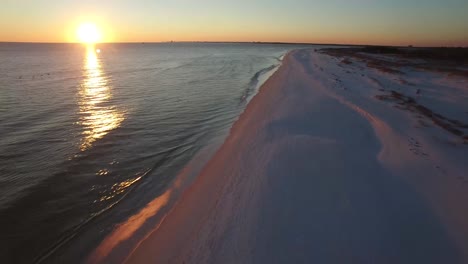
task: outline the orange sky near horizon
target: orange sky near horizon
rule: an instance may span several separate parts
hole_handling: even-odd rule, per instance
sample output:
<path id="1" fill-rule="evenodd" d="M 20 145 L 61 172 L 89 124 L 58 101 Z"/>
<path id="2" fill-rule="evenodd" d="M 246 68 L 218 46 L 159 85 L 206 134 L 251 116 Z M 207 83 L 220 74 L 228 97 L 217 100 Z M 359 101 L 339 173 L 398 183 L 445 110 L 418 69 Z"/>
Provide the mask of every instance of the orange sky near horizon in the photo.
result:
<path id="1" fill-rule="evenodd" d="M 398 1 L 377 4 L 370 0 L 331 0 L 326 4 L 315 1 L 297 1 L 294 5 L 282 0 L 263 1 L 235 3 L 225 1 L 203 0 L 199 1 L 179 0 L 164 4 L 145 0 L 128 1 L 124 0 L 103 0 L 98 3 L 88 0 L 79 1 L 65 0 L 24 0 L 6 1 L 0 12 L 0 41 L 23 42 L 78 42 L 76 31 L 80 24 L 86 22 L 96 23 L 102 33 L 102 42 L 148 42 L 181 41 L 242 41 L 360 44 L 435 46 L 468 46 L 468 19 L 464 12 L 468 10 L 468 2 L 453 0 L 447 1 L 440 5 L 430 0 L 425 9 L 421 6 Z M 355 7 L 357 3 L 367 3 L 366 7 Z"/>

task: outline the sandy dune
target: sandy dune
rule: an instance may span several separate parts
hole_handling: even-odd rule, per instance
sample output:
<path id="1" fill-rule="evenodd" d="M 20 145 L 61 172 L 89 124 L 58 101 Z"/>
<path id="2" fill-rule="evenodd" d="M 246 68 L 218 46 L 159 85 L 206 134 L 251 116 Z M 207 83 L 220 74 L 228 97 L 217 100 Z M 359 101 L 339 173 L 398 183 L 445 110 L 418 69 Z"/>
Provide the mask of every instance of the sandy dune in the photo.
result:
<path id="1" fill-rule="evenodd" d="M 265 84 L 233 127 L 230 136 L 160 225 L 136 247 L 127 259 L 128 263 L 468 263 L 468 162 L 468 147 L 460 136 L 455 135 L 432 123 L 429 118 L 403 107 L 401 102 L 378 99 L 378 95 L 388 94 L 393 90 L 412 95 L 421 102 L 465 122 L 468 110 L 466 80 L 455 76 L 448 77 L 440 73 L 406 70 L 404 74 L 389 73 L 370 68 L 356 60 L 344 63 L 340 59 L 311 50 L 298 50 L 287 54 L 281 67 Z"/>

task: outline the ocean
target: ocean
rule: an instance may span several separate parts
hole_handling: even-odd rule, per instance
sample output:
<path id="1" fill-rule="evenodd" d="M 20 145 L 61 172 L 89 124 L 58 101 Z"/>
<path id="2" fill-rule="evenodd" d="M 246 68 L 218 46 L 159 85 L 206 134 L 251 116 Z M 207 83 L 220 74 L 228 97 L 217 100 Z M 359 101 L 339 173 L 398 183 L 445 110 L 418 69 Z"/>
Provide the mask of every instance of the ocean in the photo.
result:
<path id="1" fill-rule="evenodd" d="M 11 263 L 54 262 L 66 246 L 77 248 L 72 259 L 79 263 L 113 229 L 162 193 L 186 164 L 204 149 L 216 149 L 227 135 L 230 128 L 262 84 L 281 62 L 281 56 L 298 45 L 197 43 L 119 44 L 101 44 L 91 47 L 78 44 L 48 44 L 0 43 L 0 259 Z"/>

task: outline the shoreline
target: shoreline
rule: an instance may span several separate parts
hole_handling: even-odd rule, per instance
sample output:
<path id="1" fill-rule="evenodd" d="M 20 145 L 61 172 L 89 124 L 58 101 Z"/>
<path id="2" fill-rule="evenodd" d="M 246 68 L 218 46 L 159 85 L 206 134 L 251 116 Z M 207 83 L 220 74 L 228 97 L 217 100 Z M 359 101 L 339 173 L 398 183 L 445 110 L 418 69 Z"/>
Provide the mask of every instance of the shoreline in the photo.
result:
<path id="1" fill-rule="evenodd" d="M 247 121 L 250 113 L 259 107 L 258 103 L 269 88 L 268 84 L 275 81 L 278 75 L 280 75 L 283 67 L 291 52 L 284 55 L 283 62 L 273 74 L 263 83 L 258 91 L 249 102 L 246 108 L 233 125 L 227 138 L 218 150 L 201 171 L 192 185 L 184 192 L 170 212 L 166 216 L 163 222 L 143 241 L 132 252 L 125 261 L 125 263 L 138 263 L 143 262 L 149 258 L 145 253 L 151 251 L 153 256 L 158 255 L 158 260 L 151 258 L 154 261 L 164 263 L 170 261 L 170 257 L 165 256 L 162 252 L 169 252 L 167 246 L 173 246 L 183 242 L 188 233 L 199 224 L 210 210 L 216 204 L 212 197 L 216 197 L 223 188 L 223 184 L 227 177 L 217 177 L 211 170 L 219 170 L 218 162 L 228 162 L 224 159 L 229 155 L 230 150 L 238 143 L 236 139 L 238 131 L 241 131 L 248 127 Z M 178 229 L 178 234 L 171 233 L 174 229 Z M 155 254 L 153 247 L 158 249 L 159 254 Z M 181 230 L 176 227 L 183 227 L 188 229 Z M 171 249 L 177 251 L 178 246 Z M 157 238 L 157 242 L 152 240 Z M 138 254 L 143 251 L 143 255 Z M 196 214 L 196 220 L 193 218 Z M 196 224 L 192 221 L 198 221 Z M 156 233 L 164 233 L 161 235 Z"/>
<path id="2" fill-rule="evenodd" d="M 463 164 L 464 146 L 459 144 L 456 150 L 450 149 L 432 139 L 434 135 L 449 140 L 459 140 L 436 127 L 428 131 L 414 129 L 411 115 L 375 98 L 375 94 L 382 89 L 379 83 L 393 80 L 392 73 L 381 72 L 360 66 L 359 62 L 353 60 L 353 66 L 345 67 L 331 57 L 308 50 L 296 50 L 288 53 L 280 67 L 263 85 L 234 124 L 226 140 L 156 228 L 144 238 L 126 259 L 125 263 L 144 263 L 150 261 L 158 263 L 266 263 L 290 261 L 297 262 L 338 262 L 353 259 L 363 262 L 376 261 L 382 263 L 409 262 L 439 263 L 443 261 L 461 263 L 468 258 L 468 226 L 464 222 L 466 206 L 455 201 L 467 200 L 466 188 L 458 183 L 467 167 Z M 428 248 L 439 248 L 428 254 Z M 459 87 L 449 82 L 453 90 Z"/>
<path id="3" fill-rule="evenodd" d="M 154 232 L 177 205 L 183 195 L 197 179 L 202 170 L 218 152 L 231 133 L 234 126 L 242 116 L 253 100 L 261 91 L 266 82 L 281 68 L 284 59 L 290 51 L 284 53 L 278 57 L 278 64 L 269 66 L 261 70 L 262 73 L 258 76 L 254 76 L 257 82 L 252 88 L 252 92 L 244 95 L 241 99 L 246 105 L 244 109 L 227 132 L 225 136 L 221 137 L 211 144 L 206 146 L 197 153 L 184 168 L 180 171 L 166 191 L 152 201 L 145 207 L 126 221 L 118 225 L 116 229 L 110 233 L 86 259 L 88 263 L 99 263 L 105 260 L 110 260 L 120 262 L 125 258 L 123 254 L 128 251 L 127 240 L 131 241 L 136 238 L 131 237 L 136 234 L 137 237 L 147 237 L 138 233 L 148 232 L 145 225 L 156 226 L 150 229 L 150 233 Z M 157 221 L 150 221 L 156 216 Z M 134 242 L 130 242 L 129 245 L 131 248 Z M 271 69 L 264 71 L 270 67 Z"/>

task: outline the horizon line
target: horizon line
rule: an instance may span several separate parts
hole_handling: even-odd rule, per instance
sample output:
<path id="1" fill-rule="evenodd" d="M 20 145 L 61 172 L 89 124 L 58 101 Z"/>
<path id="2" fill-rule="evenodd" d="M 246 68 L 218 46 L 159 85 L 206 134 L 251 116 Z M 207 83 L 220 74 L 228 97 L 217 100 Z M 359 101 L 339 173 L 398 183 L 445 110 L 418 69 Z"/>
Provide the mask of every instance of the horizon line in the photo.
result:
<path id="1" fill-rule="evenodd" d="M 468 45 L 451 46 L 443 45 L 437 46 L 433 46 L 405 45 L 369 44 L 356 44 L 334 43 L 325 43 L 303 42 L 292 42 L 270 41 L 152 41 L 148 42 L 142 41 L 131 41 L 127 42 L 99 42 L 93 43 L 94 45 L 105 44 L 160 44 L 183 43 L 195 43 L 228 44 L 261 44 L 284 45 L 300 45 L 323 46 L 378 46 L 397 47 L 401 47 L 428 48 L 468 48 Z M 0 44 L 6 44 L 4 43 L 13 44 L 75 44 L 80 44 L 87 45 L 89 44 L 78 42 L 53 42 L 31 41 L 0 41 Z"/>

